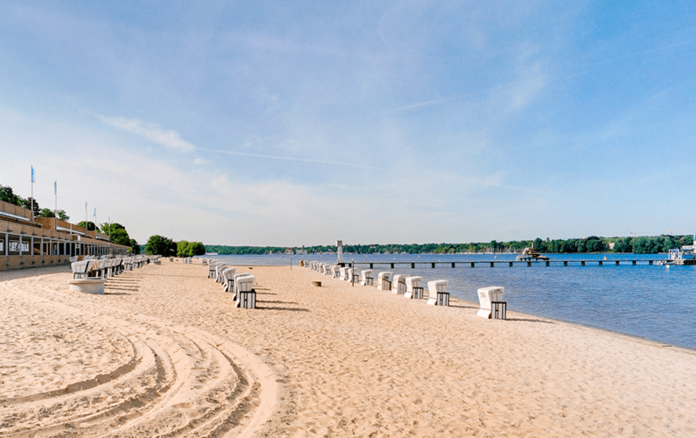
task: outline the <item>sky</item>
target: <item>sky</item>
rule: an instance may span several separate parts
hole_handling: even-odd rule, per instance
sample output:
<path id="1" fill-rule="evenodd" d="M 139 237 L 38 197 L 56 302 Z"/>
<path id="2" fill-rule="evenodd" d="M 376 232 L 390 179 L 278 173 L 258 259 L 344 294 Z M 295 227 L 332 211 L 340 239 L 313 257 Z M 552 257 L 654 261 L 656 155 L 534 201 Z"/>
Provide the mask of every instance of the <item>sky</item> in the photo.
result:
<path id="1" fill-rule="evenodd" d="M 397 1 L 121 2 L 0 0 L 0 182 L 26 198 L 30 195 L 30 166 L 36 170 L 35 197 L 41 207 L 54 208 L 54 180 L 58 188 L 58 204 L 76 224 L 97 209 L 97 220 L 119 222 L 142 244 L 153 234 L 209 244 L 275 246 L 328 245 L 341 238 L 347 244 L 505 241 L 510 240 L 694 233 L 696 204 L 688 200 L 696 186 L 696 3 L 692 1 Z"/>

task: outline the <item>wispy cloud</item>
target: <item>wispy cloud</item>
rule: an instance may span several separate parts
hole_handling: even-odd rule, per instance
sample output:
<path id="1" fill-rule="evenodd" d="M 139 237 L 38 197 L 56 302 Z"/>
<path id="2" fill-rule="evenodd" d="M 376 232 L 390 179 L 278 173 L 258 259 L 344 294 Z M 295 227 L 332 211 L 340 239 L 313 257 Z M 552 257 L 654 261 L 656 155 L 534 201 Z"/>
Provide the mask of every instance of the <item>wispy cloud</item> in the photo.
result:
<path id="1" fill-rule="evenodd" d="M 171 148 L 178 149 L 185 152 L 198 151 L 269 159 L 335 165 L 374 170 L 380 170 L 377 167 L 354 163 L 340 162 L 285 156 L 260 154 L 225 150 L 204 148 L 198 147 L 182 139 L 179 133 L 173 130 L 167 130 L 162 128 L 156 124 L 148 124 L 136 119 L 128 119 L 119 117 L 115 118 L 111 118 L 99 116 L 102 121 L 108 125 L 124 131 L 132 133 L 147 139 L 157 144 Z M 194 160 L 194 164 L 200 165 L 206 162 L 199 157 Z"/>
<path id="2" fill-rule="evenodd" d="M 169 148 L 178 149 L 184 152 L 192 151 L 196 149 L 194 145 L 182 139 L 179 133 L 173 130 L 162 129 L 158 124 L 144 123 L 143 121 L 135 119 L 128 119 L 120 117 L 112 118 L 100 116 L 101 120 L 105 123 L 110 126 L 145 138 L 155 143 Z"/>
<path id="3" fill-rule="evenodd" d="M 283 156 L 279 156 L 259 154 L 232 151 L 201 148 L 197 147 L 196 150 L 217 153 L 233 155 L 253 157 L 280 160 L 296 161 L 300 162 L 315 163 L 326 164 L 359 168 L 374 170 L 378 170 L 381 168 L 366 165 L 351 163 L 330 161 Z"/>

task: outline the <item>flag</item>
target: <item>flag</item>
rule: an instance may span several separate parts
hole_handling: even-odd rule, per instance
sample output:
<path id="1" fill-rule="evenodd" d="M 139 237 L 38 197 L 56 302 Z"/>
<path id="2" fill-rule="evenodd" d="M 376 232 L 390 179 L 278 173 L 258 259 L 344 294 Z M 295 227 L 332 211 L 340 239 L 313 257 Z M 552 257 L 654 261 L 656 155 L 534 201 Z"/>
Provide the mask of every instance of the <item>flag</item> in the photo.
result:
<path id="1" fill-rule="evenodd" d="M 35 172 L 32 164 L 31 169 L 31 183 L 35 183 Z"/>

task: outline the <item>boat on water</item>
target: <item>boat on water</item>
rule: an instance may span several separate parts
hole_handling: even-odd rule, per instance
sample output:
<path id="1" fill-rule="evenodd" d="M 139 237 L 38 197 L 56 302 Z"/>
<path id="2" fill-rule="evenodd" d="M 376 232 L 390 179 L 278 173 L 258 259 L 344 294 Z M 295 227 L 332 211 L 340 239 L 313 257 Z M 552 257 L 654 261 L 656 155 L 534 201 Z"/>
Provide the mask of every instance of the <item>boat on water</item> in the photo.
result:
<path id="1" fill-rule="evenodd" d="M 541 260 L 542 261 L 548 261 L 550 257 L 541 255 L 540 251 L 536 249 L 532 246 L 533 247 L 525 247 L 521 255 L 518 255 L 516 259 L 519 261 L 533 261 L 531 260 L 537 261 Z"/>
<path id="2" fill-rule="evenodd" d="M 657 261 L 657 265 L 696 265 L 696 245 L 686 245 L 679 249 L 672 249 L 668 251 L 668 258 L 665 260 L 661 260 Z"/>
<path id="3" fill-rule="evenodd" d="M 658 265 L 664 265 L 668 266 L 673 265 L 696 265 L 696 233 L 694 236 L 694 244 L 690 245 L 684 245 L 680 248 L 668 250 L 668 259 L 656 261 Z"/>

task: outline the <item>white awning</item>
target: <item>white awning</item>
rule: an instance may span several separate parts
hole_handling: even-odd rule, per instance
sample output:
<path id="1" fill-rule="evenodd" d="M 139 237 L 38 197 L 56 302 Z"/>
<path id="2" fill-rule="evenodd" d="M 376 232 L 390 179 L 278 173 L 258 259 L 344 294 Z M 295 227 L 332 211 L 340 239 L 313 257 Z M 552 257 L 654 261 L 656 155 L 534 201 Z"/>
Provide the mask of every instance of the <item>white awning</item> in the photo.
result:
<path id="1" fill-rule="evenodd" d="M 86 235 L 85 234 L 85 233 L 75 230 L 63 227 L 57 227 L 55 228 L 59 231 L 66 231 L 71 233 L 72 234 Z"/>

